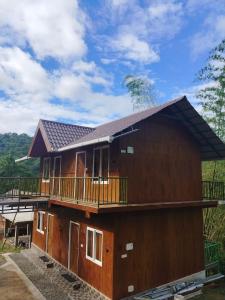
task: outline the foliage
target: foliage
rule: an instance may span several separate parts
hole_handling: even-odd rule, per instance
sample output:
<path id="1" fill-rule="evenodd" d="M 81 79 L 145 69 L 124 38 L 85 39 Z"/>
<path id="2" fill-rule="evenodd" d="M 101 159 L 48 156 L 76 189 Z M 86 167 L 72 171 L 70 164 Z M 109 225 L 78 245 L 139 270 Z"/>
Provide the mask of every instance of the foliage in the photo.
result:
<path id="1" fill-rule="evenodd" d="M 200 103 L 203 109 L 203 114 L 208 122 L 217 134 L 221 139 L 225 139 L 225 38 L 210 54 L 208 61 L 205 67 L 201 69 L 198 75 L 198 79 L 206 83 L 206 87 L 204 87 L 198 92 L 197 96 L 200 100 Z"/>
<path id="2" fill-rule="evenodd" d="M 133 110 L 139 110 L 154 106 L 155 106 L 156 102 L 155 99 L 156 97 L 153 85 L 151 81 L 149 79 L 141 77 L 137 77 L 132 75 L 127 75 L 124 79 L 124 83 L 131 97 L 133 105 Z"/>
<path id="3" fill-rule="evenodd" d="M 18 163 L 15 163 L 15 159 L 25 156 L 28 152 L 32 139 L 32 138 L 25 134 L 8 133 L 6 134 L 0 134 L 0 177 L 6 177 L 6 176 L 10 177 L 23 176 L 38 176 L 39 168 L 39 160 L 31 160 Z"/>
<path id="4" fill-rule="evenodd" d="M 225 142 L 225 38 L 218 46 L 211 51 L 206 66 L 201 69 L 198 75 L 198 79 L 203 82 L 205 86 L 198 92 L 197 96 L 202 109 L 203 116 L 218 136 Z M 220 242 L 223 246 L 223 250 L 225 251 L 225 206 L 219 206 L 219 207 L 204 210 L 204 233 L 207 240 Z M 220 181 L 225 181 L 225 161 L 212 161 L 203 163 L 203 180 Z"/>

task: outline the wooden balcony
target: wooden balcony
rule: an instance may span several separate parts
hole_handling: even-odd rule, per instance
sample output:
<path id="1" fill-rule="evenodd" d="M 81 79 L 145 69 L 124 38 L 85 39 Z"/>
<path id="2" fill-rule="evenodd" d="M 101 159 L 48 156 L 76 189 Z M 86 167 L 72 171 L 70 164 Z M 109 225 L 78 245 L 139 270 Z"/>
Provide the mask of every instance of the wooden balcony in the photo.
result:
<path id="1" fill-rule="evenodd" d="M 58 177 L 46 179 L 41 178 L 1 177 L 0 180 L 0 199 L 19 199 L 47 198 L 50 200 L 54 200 L 76 204 L 89 205 L 95 206 L 127 204 L 127 178 L 123 177 L 109 177 L 105 178 L 85 177 Z"/>
<path id="2" fill-rule="evenodd" d="M 128 179 L 125 177 L 109 177 L 105 178 L 95 177 L 58 177 L 45 179 L 41 178 L 21 177 L 0 177 L 0 205 L 7 199 L 14 203 L 18 202 L 25 203 L 23 202 L 46 200 L 51 204 L 56 204 L 81 209 L 86 210 L 87 207 L 94 208 L 92 212 L 98 212 L 103 209 L 109 213 L 113 207 L 115 211 L 120 210 L 135 210 L 154 209 L 174 207 L 197 206 L 209 205 L 210 200 L 216 200 L 225 201 L 225 183 L 221 182 L 214 182 L 206 181 L 202 182 L 202 198 L 197 201 L 174 202 L 160 203 L 161 202 L 153 203 L 138 203 L 130 204 L 128 197 Z M 215 206 L 215 202 L 211 205 Z"/>
<path id="3" fill-rule="evenodd" d="M 96 205 L 94 206 L 110 205 L 127 204 L 127 178 L 123 177 L 110 177 L 104 178 L 96 177 L 59 177 L 57 178 L 51 178 L 49 183 L 43 183 L 42 182 L 42 186 L 49 184 L 50 195 L 50 199 L 55 199 L 63 201 L 67 201 L 79 204 Z"/>

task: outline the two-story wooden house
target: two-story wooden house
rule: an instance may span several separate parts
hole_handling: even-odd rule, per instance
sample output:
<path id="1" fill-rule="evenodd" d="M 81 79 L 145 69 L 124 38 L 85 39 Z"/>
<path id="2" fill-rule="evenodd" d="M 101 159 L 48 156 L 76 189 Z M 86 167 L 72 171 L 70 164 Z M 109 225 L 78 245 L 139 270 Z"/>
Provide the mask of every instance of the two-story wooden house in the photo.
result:
<path id="1" fill-rule="evenodd" d="M 204 276 L 203 208 L 217 205 L 214 201 L 203 201 L 202 190 L 201 161 L 225 159 L 225 146 L 191 105 L 185 96 L 167 103 L 94 128 L 85 127 L 41 120 L 38 125 L 29 153 L 29 157 L 41 157 L 41 194 L 49 194 L 49 209 L 45 211 L 36 211 L 33 228 L 33 244 L 46 252 L 52 257 L 105 295 L 112 299 L 118 299 L 183 278 L 198 278 Z"/>

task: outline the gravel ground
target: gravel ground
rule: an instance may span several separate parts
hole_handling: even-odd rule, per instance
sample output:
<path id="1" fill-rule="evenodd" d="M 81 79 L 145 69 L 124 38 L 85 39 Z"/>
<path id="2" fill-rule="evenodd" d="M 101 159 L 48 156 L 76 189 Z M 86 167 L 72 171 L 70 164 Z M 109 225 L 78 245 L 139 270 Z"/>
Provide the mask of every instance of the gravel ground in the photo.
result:
<path id="1" fill-rule="evenodd" d="M 27 259 L 21 253 L 17 253 L 15 254 L 11 254 L 10 256 L 11 258 L 18 266 L 30 280 L 39 290 L 44 297 L 48 300 L 72 300 L 64 293 L 63 293 L 61 289 L 51 282 L 47 276 L 46 276 L 41 272 Z"/>
<path id="2" fill-rule="evenodd" d="M 57 263 L 49 257 L 49 262 L 53 263 L 54 268 L 46 268 L 46 264 L 39 257 L 44 254 L 35 248 L 30 249 L 24 250 L 18 255 L 12 255 L 10 256 L 16 263 L 25 274 L 34 284 L 47 299 L 62 300 L 107 300 L 108 298 L 104 296 L 85 282 L 80 279 L 73 273 L 69 272 L 69 270 Z M 75 282 L 69 282 L 61 276 L 66 273 L 71 275 Z M 79 287 L 74 289 L 77 284 Z"/>

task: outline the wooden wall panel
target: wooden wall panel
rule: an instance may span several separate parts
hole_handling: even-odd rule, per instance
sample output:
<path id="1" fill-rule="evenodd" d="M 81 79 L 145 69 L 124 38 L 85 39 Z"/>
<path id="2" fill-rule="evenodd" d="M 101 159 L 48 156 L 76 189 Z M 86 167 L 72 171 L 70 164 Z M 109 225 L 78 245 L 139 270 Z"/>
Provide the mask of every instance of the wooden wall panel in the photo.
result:
<path id="1" fill-rule="evenodd" d="M 116 300 L 129 295 L 127 290 L 129 285 L 134 285 L 135 293 L 158 286 L 200 271 L 204 270 L 204 258 L 203 239 L 202 232 L 203 228 L 202 221 L 202 210 L 198 208 L 175 209 L 159 210 L 148 212 L 114 214 L 105 216 L 96 216 L 92 215 L 91 218 L 85 218 L 83 214 L 70 209 L 58 208 L 54 207 L 51 211 L 54 216 L 54 226 L 53 235 L 54 245 L 52 254 L 53 258 L 65 266 L 68 266 L 69 222 L 71 220 L 80 224 L 79 262 L 78 269 L 78 275 L 101 292 L 110 298 Z M 86 259 L 86 227 L 89 226 L 103 231 L 103 263 L 102 267 Z M 33 236 L 33 243 L 37 245 L 41 249 L 45 250 L 45 241 L 46 235 L 42 235 L 36 232 L 36 220 L 35 218 Z M 130 242 L 134 244 L 134 251 L 126 251 L 126 243 Z M 127 253 L 127 258 L 123 259 L 120 256 Z"/>
<path id="2" fill-rule="evenodd" d="M 110 218 L 101 216 L 93 216 L 91 219 L 85 218 L 83 214 L 76 211 L 60 207 L 60 208 L 55 207 L 49 212 L 54 215 L 54 222 L 53 237 L 54 245 L 52 251 L 52 257 L 65 266 L 68 267 L 68 256 L 69 234 L 69 226 L 70 220 L 80 224 L 80 233 L 79 254 L 78 275 L 90 284 L 107 296 L 112 298 L 113 288 L 113 265 L 114 243 L 114 218 Z M 89 226 L 103 231 L 103 264 L 100 266 L 91 261 L 86 258 L 86 227 Z M 45 244 L 46 234 L 39 236 L 35 230 L 33 232 L 33 243 L 45 251 Z M 34 223 L 34 228 L 36 228 L 36 219 Z"/>
<path id="3" fill-rule="evenodd" d="M 140 123 L 135 126 L 140 129 L 135 133 L 121 137 L 120 144 L 120 149 L 127 149 L 128 146 L 134 146 L 134 154 L 120 154 L 119 163 L 121 176 L 128 176 L 128 199 L 129 203 L 168 202 L 198 201 L 202 199 L 201 192 L 201 161 L 199 147 L 185 129 L 174 121 L 157 118 Z"/>
<path id="4" fill-rule="evenodd" d="M 46 211 L 43 217 L 43 224 L 44 234 L 41 233 L 37 231 L 37 220 L 38 216 L 37 215 L 37 211 L 35 211 L 34 214 L 33 227 L 32 242 L 40 248 L 41 250 L 45 251 L 46 249 L 46 242 L 47 224 L 47 216 Z"/>
<path id="5" fill-rule="evenodd" d="M 117 216 L 117 226 L 115 244 L 115 260 L 114 299 L 119 299 L 129 295 L 128 290 L 128 285 L 134 285 L 135 293 L 164 284 L 200 271 L 204 270 L 204 254 L 202 230 L 202 213 L 201 209 L 173 209 L 167 210 L 155 211 L 150 213 L 122 214 Z M 135 248 L 131 251 L 126 251 L 126 243 L 130 243 L 131 241 Z M 127 258 L 122 259 L 121 254 L 127 254 Z"/>

